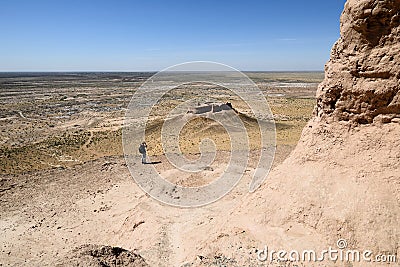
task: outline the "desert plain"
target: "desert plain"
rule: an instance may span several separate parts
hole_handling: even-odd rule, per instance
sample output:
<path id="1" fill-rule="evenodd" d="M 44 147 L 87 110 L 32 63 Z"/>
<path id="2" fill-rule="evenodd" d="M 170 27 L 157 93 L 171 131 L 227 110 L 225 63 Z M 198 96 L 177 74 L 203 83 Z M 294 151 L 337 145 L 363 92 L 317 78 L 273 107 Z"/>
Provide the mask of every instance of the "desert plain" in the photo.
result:
<path id="1" fill-rule="evenodd" d="M 204 244 L 194 243 L 185 232 L 200 226 L 197 234 L 201 236 L 207 234 L 204 225 L 211 224 L 216 217 L 240 204 L 244 195 L 248 194 L 248 184 L 256 162 L 250 160 L 245 174 L 238 186 L 226 196 L 213 204 L 194 209 L 181 209 L 160 203 L 144 193 L 134 181 L 127 168 L 122 149 L 122 131 L 127 106 L 133 94 L 154 73 L 2 73 L 0 77 L 0 113 L 1 231 L 1 264 L 5 266 L 73 265 L 81 263 L 84 267 L 86 261 L 80 257 L 90 257 L 87 263 L 93 261 L 91 246 L 108 246 L 122 248 L 138 254 L 136 263 L 143 261 L 152 266 L 194 266 L 198 265 L 213 266 L 234 265 L 237 260 L 231 251 L 226 253 L 205 251 Z M 170 176 L 172 182 L 187 186 L 198 186 L 221 172 L 229 151 L 228 138 L 223 129 L 209 120 L 193 120 L 182 131 L 179 142 L 183 153 L 195 158 L 199 151 L 198 143 L 204 138 L 214 139 L 219 152 L 211 167 L 198 174 L 186 176 L 179 175 L 163 154 L 159 136 L 163 119 L 170 109 L 186 98 L 205 96 L 216 98 L 222 103 L 230 102 L 237 111 L 242 114 L 250 134 L 256 139 L 257 126 L 248 108 L 238 97 L 228 90 L 209 85 L 201 87 L 188 85 L 170 92 L 154 107 L 146 131 L 146 140 L 148 144 L 148 155 L 161 163 L 156 166 L 159 172 Z M 312 116 L 317 87 L 324 77 L 324 72 L 256 72 L 247 74 L 260 89 L 267 100 L 274 117 L 276 128 L 276 150 L 273 167 L 282 162 L 296 146 L 303 128 Z M 258 264 L 255 254 L 258 245 L 255 241 L 252 247 L 244 248 L 248 257 L 247 261 Z M 256 158 L 260 147 L 258 142 L 250 140 L 251 158 Z M 99 253 L 99 262 L 108 255 Z M 149 235 L 147 231 L 154 231 L 155 235 Z"/>

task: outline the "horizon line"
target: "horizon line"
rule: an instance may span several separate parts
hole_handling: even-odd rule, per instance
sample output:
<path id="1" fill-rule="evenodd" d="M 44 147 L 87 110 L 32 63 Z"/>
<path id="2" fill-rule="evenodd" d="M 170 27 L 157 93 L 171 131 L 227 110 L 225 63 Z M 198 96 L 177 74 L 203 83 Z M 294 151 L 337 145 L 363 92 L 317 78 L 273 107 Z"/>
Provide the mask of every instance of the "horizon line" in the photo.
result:
<path id="1" fill-rule="evenodd" d="M 160 70 L 0 70 L 0 73 L 156 73 L 162 71 Z M 324 72 L 324 70 L 238 70 L 245 73 L 254 72 L 252 73 L 261 72 L 279 72 L 283 73 L 288 72 Z M 196 72 L 198 71 L 194 71 L 192 72 Z"/>

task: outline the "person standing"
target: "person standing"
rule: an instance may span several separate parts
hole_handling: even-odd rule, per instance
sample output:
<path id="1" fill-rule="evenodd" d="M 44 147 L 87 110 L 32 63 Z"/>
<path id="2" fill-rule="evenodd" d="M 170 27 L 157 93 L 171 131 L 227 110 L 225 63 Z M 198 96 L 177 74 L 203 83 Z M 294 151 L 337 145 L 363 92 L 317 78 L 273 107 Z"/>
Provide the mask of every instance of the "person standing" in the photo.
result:
<path id="1" fill-rule="evenodd" d="M 140 146 L 139 147 L 139 151 L 142 155 L 142 164 L 146 164 L 146 160 L 147 146 L 146 142 L 142 142 Z"/>

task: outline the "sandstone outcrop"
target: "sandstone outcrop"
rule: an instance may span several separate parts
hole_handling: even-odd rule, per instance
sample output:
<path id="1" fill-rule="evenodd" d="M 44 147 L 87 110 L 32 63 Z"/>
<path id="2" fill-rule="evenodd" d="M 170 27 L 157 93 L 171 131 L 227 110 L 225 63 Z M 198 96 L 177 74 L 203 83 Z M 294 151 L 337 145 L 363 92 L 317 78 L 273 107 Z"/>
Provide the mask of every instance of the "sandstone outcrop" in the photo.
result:
<path id="1" fill-rule="evenodd" d="M 373 1 L 369 0 L 348 0 L 341 18 L 341 37 L 332 48 L 330 60 L 325 69 L 326 76 L 324 81 L 320 84 L 317 95 L 316 115 L 329 120 L 350 121 L 362 124 L 372 123 L 374 119 L 385 122 L 390 122 L 392 118 L 400 117 L 400 0 Z"/>

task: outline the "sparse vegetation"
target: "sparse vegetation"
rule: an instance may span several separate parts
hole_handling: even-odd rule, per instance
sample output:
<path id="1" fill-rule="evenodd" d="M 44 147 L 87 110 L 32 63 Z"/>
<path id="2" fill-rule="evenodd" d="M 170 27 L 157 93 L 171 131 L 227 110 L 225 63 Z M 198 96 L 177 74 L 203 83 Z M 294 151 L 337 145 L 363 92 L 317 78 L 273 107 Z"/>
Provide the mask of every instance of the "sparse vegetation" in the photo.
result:
<path id="1" fill-rule="evenodd" d="M 57 167 L 68 167 L 105 156 L 122 155 L 122 125 L 125 111 L 133 92 L 152 74 L 107 74 L 87 73 L 78 75 L 43 74 L 27 78 L 23 77 L 3 77 L 0 81 L 0 87 L 3 93 L 0 99 L 1 109 L 0 134 L 2 142 L 0 146 L 0 173 L 6 174 L 34 171 Z M 284 159 L 294 146 L 299 138 L 302 129 L 311 115 L 315 102 L 314 97 L 317 83 L 323 79 L 323 73 L 247 73 L 257 84 L 263 92 L 269 103 L 275 118 L 277 128 L 278 162 Z M 226 89 L 208 85 L 204 87 L 197 85 L 189 85 L 198 87 L 195 89 L 184 86 L 170 91 L 153 109 L 150 118 L 154 121 L 148 129 L 150 143 L 149 152 L 154 155 L 162 154 L 161 144 L 158 144 L 160 129 L 156 122 L 182 101 L 201 96 L 213 96 L 224 102 L 232 102 L 235 108 L 246 113 L 248 107 L 239 99 Z M 184 129 L 180 144 L 184 147 L 183 151 L 187 153 L 197 151 L 200 140 L 205 136 L 212 138 L 219 134 L 217 143 L 220 149 L 229 150 L 229 142 L 223 129 L 213 127 L 211 122 L 204 121 L 203 126 L 208 127 L 208 131 L 191 133 L 194 121 Z M 251 148 L 257 148 L 257 140 L 253 142 Z M 286 83 L 293 84 L 289 88 Z M 283 88 L 279 83 L 285 83 Z M 21 81 L 25 86 L 21 88 Z"/>

